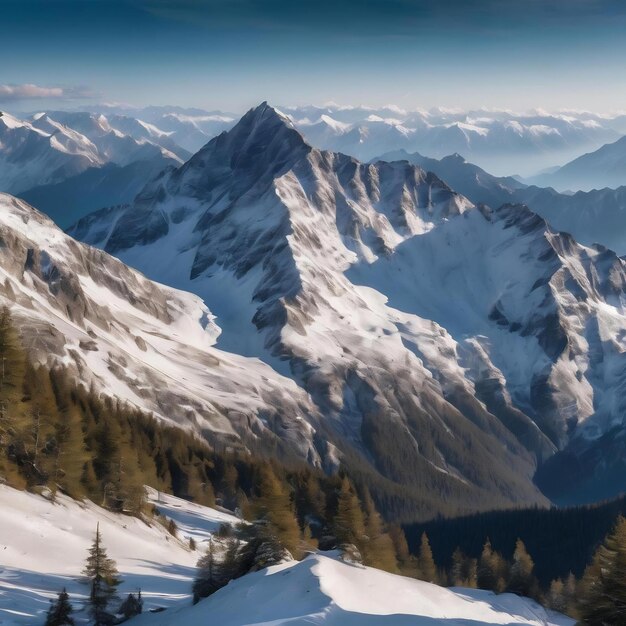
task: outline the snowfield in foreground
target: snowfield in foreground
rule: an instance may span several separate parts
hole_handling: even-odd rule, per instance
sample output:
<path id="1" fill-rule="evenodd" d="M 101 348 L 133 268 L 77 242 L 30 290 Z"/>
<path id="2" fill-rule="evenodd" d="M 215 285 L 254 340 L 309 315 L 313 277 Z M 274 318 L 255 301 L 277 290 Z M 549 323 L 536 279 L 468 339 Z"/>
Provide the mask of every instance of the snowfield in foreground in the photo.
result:
<path id="1" fill-rule="evenodd" d="M 151 526 L 136 518 L 112 513 L 89 502 L 81 503 L 60 495 L 55 504 L 40 496 L 0 486 L 0 622 L 2 626 L 27 624 L 31 626 L 44 623 L 50 599 L 66 586 L 76 610 L 89 593 L 88 587 L 81 582 L 81 571 L 98 522 L 109 556 L 116 560 L 123 582 L 119 589 L 120 596 L 142 589 L 145 610 L 158 607 L 168 607 L 181 600 L 186 604 L 191 603 L 191 586 L 200 552 L 188 550 L 188 537 L 193 536 L 201 551 L 203 541 L 224 522 L 238 523 L 237 518 L 216 510 L 200 506 L 163 494 L 159 495 L 153 490 L 149 491 L 150 498 L 165 516 L 177 522 L 180 541 L 170 535 L 161 524 L 155 523 Z M 76 618 L 86 616 L 81 611 Z"/>
<path id="2" fill-rule="evenodd" d="M 509 594 L 495 595 L 490 592 L 466 589 L 451 590 L 367 567 L 343 563 L 333 552 L 327 555 L 314 554 L 302 561 L 278 565 L 236 580 L 196 606 L 189 606 L 155 615 L 144 615 L 132 622 L 138 626 L 202 626 L 210 623 L 225 626 L 263 626 L 323 624 L 329 626 L 388 626 L 497 624 L 568 625 L 574 621 L 549 613 L 534 602 Z"/>
<path id="3" fill-rule="evenodd" d="M 526 624 L 534 626 L 570 626 L 574 621 L 547 612 L 534 602 L 508 594 L 497 596 L 489 592 L 464 589 L 452 590 L 340 561 L 333 553 L 311 555 L 303 561 L 276 566 L 232 582 L 210 598 L 192 607 L 190 592 L 199 551 L 190 551 L 186 544 L 192 535 L 200 547 L 222 522 L 237 523 L 237 518 L 223 512 L 150 491 L 150 497 L 163 514 L 177 522 L 180 541 L 174 538 L 159 524 L 149 525 L 137 519 L 108 512 L 91 503 L 80 504 L 61 495 L 54 504 L 42 497 L 0 486 L 0 622 L 3 626 L 44 624 L 49 599 L 65 585 L 77 610 L 89 590 L 79 581 L 84 559 L 98 521 L 110 556 L 116 560 L 124 582 L 120 588 L 120 595 L 142 588 L 146 613 L 132 622 L 138 626 L 203 626 L 210 623 L 225 626 L 324 624 L 331 626 L 378 626 L 504 624 Z M 76 616 L 78 624 L 87 615 L 80 609 Z M 157 607 L 167 607 L 166 611 L 154 613 L 147 612 Z"/>

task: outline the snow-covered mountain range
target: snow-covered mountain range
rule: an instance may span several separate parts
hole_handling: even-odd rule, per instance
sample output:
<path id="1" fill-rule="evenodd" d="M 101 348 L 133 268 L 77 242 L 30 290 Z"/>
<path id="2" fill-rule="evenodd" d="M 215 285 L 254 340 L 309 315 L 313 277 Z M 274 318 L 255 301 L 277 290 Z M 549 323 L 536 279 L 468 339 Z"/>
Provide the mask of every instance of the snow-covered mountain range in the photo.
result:
<path id="1" fill-rule="evenodd" d="M 165 172 L 142 191 L 132 206 L 106 210 L 83 219 L 69 232 L 75 237 L 102 248 L 156 280 L 198 294 L 209 306 L 221 331 L 216 348 L 262 361 L 269 370 L 291 380 L 312 408 L 305 420 L 318 432 L 322 422 L 343 456 L 406 488 L 427 484 L 448 490 L 462 507 L 478 488 L 484 501 L 540 501 L 532 479 L 537 466 L 561 450 L 584 449 L 608 433 L 623 432 L 623 382 L 626 372 L 624 290 L 626 275 L 623 261 L 607 249 L 581 246 L 568 235 L 556 233 L 537 215 L 521 205 L 479 209 L 434 175 L 406 162 L 364 164 L 341 154 L 317 150 L 306 143 L 287 117 L 264 104 L 248 112 L 232 130 L 214 139 L 182 166 Z M 314 435 L 309 453 L 327 460 Z M 586 478 L 602 479 L 593 470 Z"/>
<path id="2" fill-rule="evenodd" d="M 214 110 L 210 111 L 196 108 L 188 108 L 173 106 L 150 106 L 142 108 L 138 108 L 116 105 L 100 105 L 93 110 L 108 117 L 119 117 L 137 119 L 167 134 L 169 138 L 184 149 L 194 153 L 210 140 L 221 132 L 230 128 L 236 123 L 239 115 L 228 112 Z"/>
<path id="3" fill-rule="evenodd" d="M 146 182 L 169 165 L 180 165 L 190 154 L 173 141 L 167 133 L 139 120 L 118 115 L 108 117 L 94 114 L 56 111 L 36 114 L 23 121 L 7 113 L 0 114 L 0 191 L 19 195 L 36 204 L 59 222 L 66 226 L 90 211 L 107 206 L 131 201 Z"/>
<path id="4" fill-rule="evenodd" d="M 597 152 L 579 157 L 584 150 L 593 150 L 621 136 L 626 127 L 623 116 L 600 116 L 587 113 L 550 114 L 542 112 L 521 114 L 499 111 L 405 111 L 397 107 L 330 107 L 290 107 L 285 110 L 297 129 L 317 148 L 334 150 L 366 160 L 382 156 L 386 160 L 407 158 L 427 171 L 433 171 L 454 188 L 474 200 L 457 182 L 450 154 L 456 151 L 498 174 L 517 172 L 534 175 L 539 169 L 578 157 L 575 161 L 553 172 L 530 178 L 528 182 L 564 189 L 581 189 L 620 184 L 621 141 L 601 147 Z M 0 179 L 0 191 L 16 193 L 54 218 L 64 228 L 86 214 L 102 207 L 130 203 L 148 181 L 169 165 L 179 165 L 218 134 L 233 127 L 238 117 L 231 113 L 174 107 L 148 107 L 141 109 L 101 105 L 92 112 L 54 111 L 34 114 L 22 121 L 4 113 L 4 139 L 0 141 L 0 158 L 5 162 Z M 576 234 L 584 243 L 598 241 L 615 248 L 614 227 L 606 228 L 608 238 L 585 239 L 598 230 L 601 216 L 611 223 L 609 213 L 615 206 L 620 213 L 624 207 L 620 194 L 594 192 L 593 197 L 577 196 L 574 210 L 563 221 L 557 216 L 566 210 L 563 199 L 542 186 L 541 193 L 517 192 L 505 201 L 525 202 L 528 197 L 535 199 L 533 209 L 554 219 L 554 225 Z M 502 200 L 507 191 L 499 189 L 493 197 L 486 194 L 487 185 L 481 183 L 481 201 Z M 508 175 L 499 184 L 516 191 L 526 186 Z M 581 228 L 568 224 L 581 216 Z M 430 157 L 418 157 L 416 150 Z M 554 203 L 563 209 L 551 209 Z"/>
<path id="5" fill-rule="evenodd" d="M 581 111 L 548 112 L 536 111 L 521 113 L 499 110 L 452 110 L 448 109 L 406 110 L 396 106 L 378 107 L 328 105 L 321 106 L 290 106 L 281 108 L 310 143 L 319 148 L 338 151 L 366 161 L 389 151 L 402 149 L 438 158 L 458 152 L 487 170 L 500 176 L 514 174 L 534 176 L 546 169 L 556 167 L 622 137 L 626 132 L 626 115 L 602 115 Z M 217 134 L 232 127 L 240 116 L 236 113 L 166 106 L 138 108 L 112 105 L 95 105 L 90 113 L 93 119 L 103 118 L 118 131 L 137 139 L 146 139 L 184 157 L 179 150 L 194 153 Z M 90 134 L 80 119 L 86 113 L 65 113 L 52 111 L 49 116 L 80 133 Z"/>
<path id="6" fill-rule="evenodd" d="M 437 109 L 426 111 L 406 111 L 397 107 L 378 108 L 356 107 L 343 107 L 331 105 L 327 107 L 288 107 L 284 110 L 312 145 L 349 154 L 363 160 L 369 160 L 388 151 L 402 149 L 438 158 L 457 152 L 484 168 L 501 176 L 510 174 L 533 175 L 546 168 L 558 165 L 621 137 L 625 132 L 623 116 L 601 116 L 583 112 L 550 113 L 539 111 L 522 114 L 507 111 L 485 110 L 470 111 Z"/>
<path id="7" fill-rule="evenodd" d="M 552 188 L 525 184 L 513 177 L 496 177 L 456 153 L 440 159 L 435 159 L 397 149 L 373 160 L 405 160 L 435 174 L 475 204 L 485 204 L 494 207 L 507 203 L 526 205 L 546 219 L 552 227 L 572 234 L 578 242 L 588 245 L 599 243 L 622 255 L 626 254 L 626 186 L 614 189 L 606 188 L 571 194 L 558 192 Z"/>
<path id="8" fill-rule="evenodd" d="M 60 125 L 53 130 L 49 127 L 46 131 L 38 126 L 37 120 L 22 121 L 4 112 L 0 117 L 0 188 L 11 193 L 21 192 L 36 185 L 60 181 L 80 173 L 90 167 L 97 167 L 103 164 L 104 160 L 93 143 L 82 135 Z"/>

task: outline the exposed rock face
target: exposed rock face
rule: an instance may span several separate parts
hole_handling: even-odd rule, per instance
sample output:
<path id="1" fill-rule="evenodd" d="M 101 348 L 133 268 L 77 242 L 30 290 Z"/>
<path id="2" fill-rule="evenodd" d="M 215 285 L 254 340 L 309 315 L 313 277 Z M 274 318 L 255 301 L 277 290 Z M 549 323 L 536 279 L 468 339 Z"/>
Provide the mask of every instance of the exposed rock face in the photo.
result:
<path id="1" fill-rule="evenodd" d="M 265 104 L 249 112 L 234 129 L 214 139 L 181 168 L 170 170 L 146 187 L 133 206 L 90 216 L 71 230 L 72 235 L 111 252 L 158 281 L 199 294 L 212 309 L 221 332 L 217 347 L 248 357 L 255 357 L 289 378 L 311 402 L 312 428 L 325 435 L 311 438 L 322 460 L 336 459 L 336 445 L 345 461 L 375 470 L 386 479 L 410 489 L 447 493 L 454 503 L 471 509 L 479 493 L 485 505 L 542 500 L 532 482 L 536 466 L 577 438 L 591 441 L 622 422 L 625 399 L 620 391 L 625 369 L 624 264 L 616 255 L 603 249 L 581 247 L 570 236 L 553 232 L 541 218 L 523 206 L 475 207 L 434 175 L 406 162 L 364 164 L 341 154 L 316 150 L 307 145 L 285 117 Z M 321 445 L 329 437 L 333 447 Z"/>
<path id="2" fill-rule="evenodd" d="M 210 313 L 199 298 L 152 282 L 104 252 L 77 242 L 64 234 L 46 217 L 16 198 L 0 194 L 0 303 L 9 306 L 18 324 L 25 344 L 35 359 L 50 366 L 69 367 L 79 382 L 142 408 L 161 418 L 208 435 L 210 440 L 240 446 L 243 438 L 282 438 L 299 455 L 321 464 L 313 445 L 310 424 L 318 413 L 307 395 L 294 384 L 260 362 L 225 353 L 212 347 L 219 332 Z M 291 417 L 289 423 L 282 421 L 282 415 Z"/>
<path id="3" fill-rule="evenodd" d="M 439 160 L 422 156 L 418 153 L 410 154 L 403 150 L 397 150 L 383 155 L 379 158 L 388 161 L 405 160 L 434 173 L 449 184 L 453 189 L 467 197 L 475 204 L 485 204 L 496 207 L 509 203 L 526 205 L 544 218 L 556 229 L 571 233 L 578 242 L 586 245 L 601 244 L 623 256 L 626 252 L 626 233 L 624 226 L 626 215 L 626 187 L 593 189 L 586 192 L 560 193 L 551 188 L 524 184 L 512 177 L 495 177 L 457 154 L 447 156 Z"/>

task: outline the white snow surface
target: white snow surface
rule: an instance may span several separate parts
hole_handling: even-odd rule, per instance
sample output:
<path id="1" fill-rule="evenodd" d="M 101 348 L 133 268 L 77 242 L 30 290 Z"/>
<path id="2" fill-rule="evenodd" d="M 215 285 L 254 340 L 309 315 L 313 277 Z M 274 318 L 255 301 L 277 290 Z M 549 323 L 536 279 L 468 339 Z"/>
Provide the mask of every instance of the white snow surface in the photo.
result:
<path id="1" fill-rule="evenodd" d="M 536 626 L 565 626 L 575 623 L 566 617 L 548 612 L 534 602 L 508 594 L 497 596 L 492 593 L 467 589 L 447 589 L 360 565 L 343 563 L 335 553 L 310 555 L 305 560 L 278 565 L 231 582 L 228 586 L 193 607 L 182 607 L 156 615 L 143 615 L 136 620 L 137 626 L 200 626 L 210 623 L 231 626 L 325 625 L 330 626 L 418 626 L 456 624 L 521 624 Z"/>
<path id="2" fill-rule="evenodd" d="M 109 556 L 115 560 L 123 582 L 119 588 L 120 597 L 141 588 L 146 609 L 175 606 L 178 602 L 189 603 L 195 565 L 209 537 L 222 523 L 237 524 L 239 519 L 228 513 L 197 505 L 148 488 L 149 498 L 166 518 L 175 520 L 179 526 L 178 539 L 168 533 L 163 525 L 155 521 L 148 523 L 137 518 L 110 512 L 88 501 L 78 502 L 59 494 L 55 502 L 36 494 L 19 491 L 0 484 L 0 625 L 5 626 L 42 624 L 49 601 L 65 586 L 78 610 L 90 592 L 81 579 L 84 562 L 98 523 Z M 190 536 L 197 540 L 198 548 L 193 552 L 188 546 Z M 77 616 L 82 624 L 87 615 L 79 611 Z"/>
<path id="3" fill-rule="evenodd" d="M 344 563 L 333 553 L 313 554 L 301 562 L 289 562 L 238 579 L 206 600 L 192 607 L 190 593 L 197 560 L 209 537 L 223 523 L 236 524 L 239 520 L 232 515 L 149 490 L 150 499 L 165 516 L 175 520 L 179 528 L 179 539 L 172 537 L 161 525 L 106 511 L 89 502 L 79 503 L 61 495 L 53 502 L 41 496 L 0 486 L 0 625 L 19 626 L 43 623 L 49 600 L 63 587 L 67 588 L 75 607 L 77 624 L 87 623 L 83 603 L 89 591 L 80 575 L 98 522 L 109 556 L 116 561 L 123 581 L 119 589 L 120 595 L 141 589 L 145 604 L 143 615 L 132 622 L 138 626 L 203 626 L 211 622 L 225 626 L 267 626 L 317 624 L 332 626 L 405 626 L 493 624 L 526 624 L 530 626 L 571 626 L 572 620 L 546 611 L 532 601 L 508 594 L 496 596 L 489 592 L 465 589 L 447 589 L 362 566 Z M 188 549 L 189 536 L 198 540 L 198 551 Z M 157 607 L 167 608 L 159 613 L 148 612 Z"/>

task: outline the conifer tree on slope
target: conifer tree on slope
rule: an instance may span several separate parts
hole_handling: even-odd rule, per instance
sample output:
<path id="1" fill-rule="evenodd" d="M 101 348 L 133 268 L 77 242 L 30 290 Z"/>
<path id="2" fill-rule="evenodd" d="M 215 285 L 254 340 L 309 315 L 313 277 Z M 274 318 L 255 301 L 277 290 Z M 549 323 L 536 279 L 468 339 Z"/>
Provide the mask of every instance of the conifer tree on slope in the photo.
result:
<path id="1" fill-rule="evenodd" d="M 193 584 L 193 592 L 194 604 L 201 599 L 207 597 L 226 585 L 229 581 L 247 573 L 245 559 L 239 554 L 240 542 L 232 537 L 225 540 L 221 546 L 212 538 L 209 539 L 209 545 L 205 554 L 197 562 L 198 572 Z"/>
<path id="2" fill-rule="evenodd" d="M 26 374 L 24 382 L 24 391 L 29 402 L 28 419 L 23 438 L 30 462 L 38 480 L 46 479 L 54 473 L 54 459 L 56 455 L 52 452 L 57 446 L 55 434 L 55 425 L 59 418 L 56 400 L 48 371 L 43 366 L 35 367 L 29 362 L 26 367 Z"/>
<path id="3" fill-rule="evenodd" d="M 418 559 L 419 575 L 419 579 L 432 583 L 437 583 L 439 578 L 436 565 L 434 561 L 432 550 L 426 533 L 424 532 L 421 537 L 421 541 Z"/>
<path id="4" fill-rule="evenodd" d="M 365 563 L 373 567 L 394 573 L 398 571 L 398 565 L 393 542 L 390 536 L 385 531 L 382 519 L 376 508 L 368 489 L 365 489 L 363 499 L 363 505 L 366 521 L 366 531 L 367 539 L 364 549 L 364 555 Z"/>
<path id="5" fill-rule="evenodd" d="M 507 590 L 516 594 L 529 597 L 536 595 L 538 584 L 533 574 L 534 563 L 527 551 L 524 543 L 518 538 L 516 542 Z"/>
<path id="6" fill-rule="evenodd" d="M 500 553 L 493 550 L 490 540 L 487 538 L 478 562 L 477 571 L 477 584 L 480 589 L 491 590 L 498 592 L 502 592 L 505 587 L 505 581 L 508 577 L 507 566 L 506 562 Z"/>
<path id="7" fill-rule="evenodd" d="M 110 602 L 115 599 L 117 586 L 121 583 L 115 562 L 108 557 L 106 549 L 103 544 L 98 522 L 95 538 L 89 552 L 83 572 L 90 585 L 90 595 L 89 600 L 90 610 L 95 626 L 105 626 L 112 623 L 114 617 L 109 611 Z"/>
<path id="8" fill-rule="evenodd" d="M 477 585 L 477 559 L 469 557 L 463 553 L 461 549 L 457 546 L 452 555 L 452 563 L 449 574 L 449 581 L 452 586 L 475 588 Z"/>
<path id="9" fill-rule="evenodd" d="M 200 557 L 197 564 L 198 572 L 194 581 L 192 590 L 194 605 L 201 599 L 209 596 L 224 585 L 221 565 L 215 544 L 212 538 L 210 538 L 208 548 L 204 555 Z"/>
<path id="10" fill-rule="evenodd" d="M 254 511 L 259 519 L 265 520 L 268 524 L 270 533 L 275 533 L 276 537 L 285 548 L 297 559 L 300 555 L 300 531 L 287 488 L 285 484 L 279 480 L 269 464 L 262 467 L 258 489 L 259 495 L 254 504 Z"/>
<path id="11" fill-rule="evenodd" d="M 73 609 L 71 604 L 69 601 L 69 596 L 64 588 L 59 594 L 57 599 L 51 602 L 50 608 L 47 615 L 45 626 L 74 626 L 75 622 L 71 616 Z"/>
<path id="12" fill-rule="evenodd" d="M 140 589 L 137 594 L 129 593 L 128 595 L 121 605 L 119 611 L 124 617 L 127 620 L 135 616 L 140 615 L 143 611 L 143 601 Z"/>
<path id="13" fill-rule="evenodd" d="M 362 550 L 366 534 L 364 517 L 358 497 L 349 481 L 347 477 L 344 477 L 341 484 L 337 498 L 337 509 L 333 521 L 333 533 L 336 538 L 339 545 L 353 544 L 360 550 Z"/>
<path id="14" fill-rule="evenodd" d="M 56 427 L 57 448 L 54 469 L 54 483 L 59 485 L 71 496 L 77 498 L 84 494 L 85 488 L 82 483 L 89 457 L 85 447 L 81 415 L 76 407 L 72 406 L 61 412 L 61 419 Z"/>
<path id="15" fill-rule="evenodd" d="M 585 572 L 581 585 L 582 591 L 581 595 L 580 610 L 584 623 L 591 626 L 618 625 L 626 624 L 626 518 L 620 516 L 614 528 L 605 539 L 596 552 L 592 562 Z"/>

